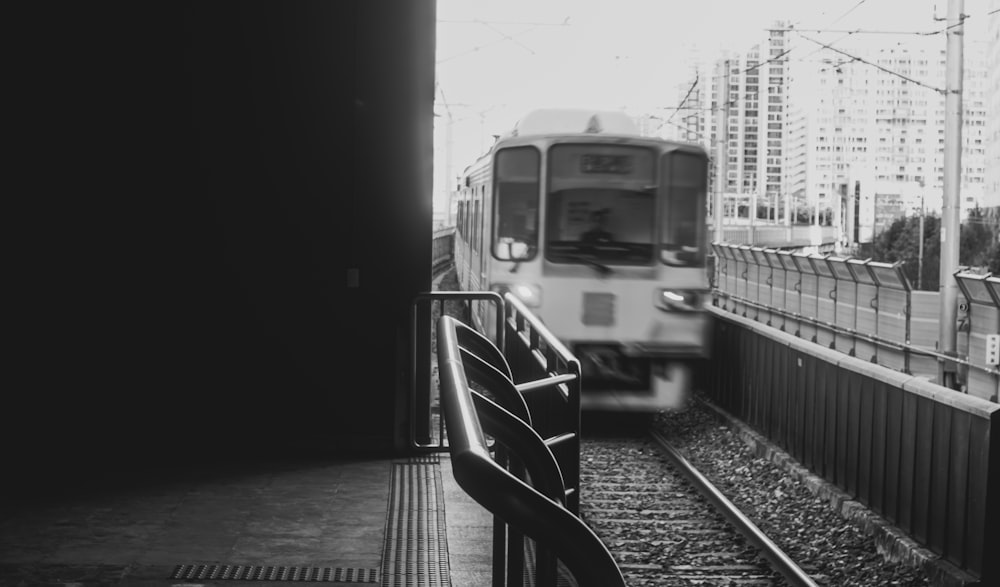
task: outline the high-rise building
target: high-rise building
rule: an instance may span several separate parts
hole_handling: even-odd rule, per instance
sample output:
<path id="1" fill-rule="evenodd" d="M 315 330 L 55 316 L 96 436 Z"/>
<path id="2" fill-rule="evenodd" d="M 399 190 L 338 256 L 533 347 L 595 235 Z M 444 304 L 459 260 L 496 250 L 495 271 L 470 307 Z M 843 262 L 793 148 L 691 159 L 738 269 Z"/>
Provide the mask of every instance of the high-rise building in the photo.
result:
<path id="1" fill-rule="evenodd" d="M 868 242 L 897 217 L 923 211 L 941 213 L 944 179 L 946 50 L 943 35 L 938 37 L 907 36 L 890 43 L 884 37 L 862 37 L 817 52 L 815 61 L 803 60 L 796 63 L 789 90 L 806 140 L 798 142 L 788 156 L 805 163 L 804 191 L 796 205 L 828 211 L 848 241 Z M 986 118 L 984 45 L 980 42 L 965 42 L 964 55 L 961 209 L 963 218 L 973 206 L 982 205 L 985 177 Z"/>
<path id="2" fill-rule="evenodd" d="M 986 58 L 987 112 L 985 134 L 986 147 L 985 178 L 982 206 L 988 209 L 992 215 L 1000 216 L 1000 0 L 990 0 L 989 5 L 986 41 Z"/>
<path id="3" fill-rule="evenodd" d="M 749 218 L 751 208 L 757 208 L 756 221 L 817 222 L 839 226 L 844 242 L 868 242 L 898 216 L 916 213 L 940 213 L 943 195 L 946 59 L 946 35 L 855 35 L 835 40 L 818 40 L 779 22 L 766 32 L 761 42 L 741 53 L 724 56 L 709 69 L 697 72 L 700 92 L 685 95 L 684 105 L 691 110 L 671 127 L 672 138 L 697 137 L 713 155 L 713 166 L 724 151 L 727 217 Z M 993 14 L 990 42 L 965 39 L 964 48 L 961 214 L 964 218 L 970 208 L 995 206 L 1000 193 L 1000 53 L 1000 18 Z M 718 121 L 723 110 L 728 131 L 723 152 Z M 727 100 L 718 101 L 720 84 L 728 82 Z M 996 114 L 987 116 L 987 101 Z"/>
<path id="4" fill-rule="evenodd" d="M 726 218 L 749 220 L 752 209 L 757 208 L 760 219 L 779 220 L 785 216 L 787 198 L 785 150 L 786 121 L 787 32 L 781 25 L 773 30 L 767 31 L 761 41 L 742 53 L 732 53 L 708 66 L 696 65 L 692 67 L 691 80 L 678 86 L 678 107 L 663 135 L 668 138 L 698 142 L 704 145 L 712 155 L 711 184 L 713 191 L 721 189 L 725 195 Z M 726 172 L 725 184 L 718 187 L 720 156 L 724 157 Z M 723 147 L 719 123 L 723 116 L 727 131 Z M 726 94 L 724 99 L 719 100 L 722 92 Z"/>

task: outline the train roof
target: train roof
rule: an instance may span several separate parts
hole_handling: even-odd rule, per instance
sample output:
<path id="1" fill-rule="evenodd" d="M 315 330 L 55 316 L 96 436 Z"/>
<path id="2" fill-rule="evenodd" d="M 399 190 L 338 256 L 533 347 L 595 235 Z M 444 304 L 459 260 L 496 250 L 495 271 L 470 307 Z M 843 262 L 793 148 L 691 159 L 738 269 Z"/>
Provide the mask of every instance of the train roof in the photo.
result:
<path id="1" fill-rule="evenodd" d="M 507 134 L 500 136 L 494 135 L 496 140 L 486 153 L 481 155 L 463 171 L 463 175 L 471 173 L 476 168 L 487 162 L 497 147 L 509 139 L 528 138 L 535 136 L 576 135 L 584 134 L 639 138 L 651 141 L 664 141 L 658 137 L 643 136 L 634 122 L 625 112 L 595 109 L 544 108 L 534 110 L 522 117 Z M 671 141 L 665 141 L 702 150 L 702 146 L 695 143 Z"/>
<path id="2" fill-rule="evenodd" d="M 550 108 L 533 110 L 518 121 L 508 136 L 525 136 L 549 134 L 605 133 L 610 134 L 640 136 L 639 129 L 624 112 L 587 109 L 560 109 Z"/>

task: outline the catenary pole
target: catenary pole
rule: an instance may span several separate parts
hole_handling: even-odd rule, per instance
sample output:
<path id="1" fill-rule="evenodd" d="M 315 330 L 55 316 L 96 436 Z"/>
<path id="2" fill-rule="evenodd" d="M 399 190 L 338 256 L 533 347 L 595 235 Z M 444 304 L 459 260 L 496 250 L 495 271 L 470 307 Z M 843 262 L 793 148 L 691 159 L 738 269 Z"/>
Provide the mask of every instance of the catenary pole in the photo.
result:
<path id="1" fill-rule="evenodd" d="M 728 106 L 729 96 L 729 63 L 728 59 L 722 62 L 722 74 L 717 88 L 716 109 L 717 130 L 716 139 L 716 173 L 714 209 L 714 240 L 721 243 L 725 241 L 724 234 L 724 194 L 727 187 L 728 165 L 728 122 L 729 110 Z"/>
<path id="2" fill-rule="evenodd" d="M 959 214 L 961 177 L 963 70 L 964 0 L 949 0 L 947 11 L 947 40 L 944 155 L 944 185 L 940 235 L 941 243 L 939 287 L 940 291 L 939 340 L 941 354 L 949 356 L 956 356 L 956 333 L 958 286 L 954 276 L 958 268 L 959 258 L 960 224 Z M 949 387 L 955 387 L 956 368 L 953 362 L 939 361 L 939 383 Z"/>

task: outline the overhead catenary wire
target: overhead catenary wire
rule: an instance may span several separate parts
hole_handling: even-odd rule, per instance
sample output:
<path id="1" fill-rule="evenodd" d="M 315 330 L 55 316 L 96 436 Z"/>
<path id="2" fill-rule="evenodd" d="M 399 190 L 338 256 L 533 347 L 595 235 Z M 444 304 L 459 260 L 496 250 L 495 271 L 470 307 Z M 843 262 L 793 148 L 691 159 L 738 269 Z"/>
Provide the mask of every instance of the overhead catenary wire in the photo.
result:
<path id="1" fill-rule="evenodd" d="M 669 118 L 661 123 L 653 132 L 659 131 L 664 125 L 669 123 L 678 128 L 685 129 L 671 121 L 678 110 L 686 109 L 684 106 L 697 85 L 700 77 L 696 74 L 694 81 L 677 107 L 665 108 L 673 111 Z M 757 63 L 742 70 L 733 70 L 728 73 L 729 76 L 752 72 L 767 64 L 777 62 L 781 60 L 791 52 L 793 48 L 789 48 L 779 54 L 764 61 Z M 699 110 L 713 112 L 718 110 L 720 106 L 715 106 L 706 108 L 687 108 L 691 110 Z M 739 102 L 736 100 L 727 100 L 721 107 L 732 106 Z M 716 80 L 721 79 L 724 75 L 717 75 L 710 78 L 710 80 Z M 701 133 L 694 133 L 701 138 Z"/>
<path id="2" fill-rule="evenodd" d="M 746 53 L 736 59 L 743 62 L 744 68 L 733 67 L 728 75 L 741 76 L 761 69 L 766 65 L 777 62 L 803 62 L 807 59 L 795 59 L 792 55 L 809 56 L 824 50 L 838 53 L 841 58 L 833 57 L 834 63 L 822 66 L 823 70 L 846 65 L 866 65 L 942 94 L 941 89 L 878 64 L 874 58 L 851 55 L 852 49 L 844 50 L 837 46 L 841 39 L 831 41 L 822 36 L 812 37 L 805 33 L 842 33 L 846 35 L 906 35 L 921 36 L 938 35 L 954 28 L 957 24 L 929 31 L 902 31 L 857 29 L 833 30 L 829 28 L 838 23 L 847 24 L 848 17 L 857 22 L 863 9 L 876 4 L 865 0 L 857 0 L 830 22 L 827 29 L 803 29 L 795 27 L 804 23 L 804 18 L 793 19 L 787 27 L 783 26 L 761 27 L 765 31 L 779 31 L 794 32 L 804 40 L 816 45 L 815 50 L 800 43 L 785 47 L 777 56 L 758 56 L 766 58 L 757 62 L 751 61 Z M 501 43 L 517 44 L 525 51 L 534 54 L 531 40 L 524 44 L 524 36 L 542 27 L 554 30 L 563 27 L 575 27 L 576 23 L 570 24 L 570 17 L 560 20 L 561 16 L 545 23 L 543 19 L 479 19 L 438 19 L 437 23 L 463 25 L 490 29 L 489 35 L 500 36 L 463 52 L 440 59 L 438 64 L 481 50 L 488 46 Z M 676 107 L 663 106 L 655 107 L 663 112 L 654 131 L 662 129 L 668 124 L 681 129 L 694 131 L 685 127 L 692 115 L 683 112 L 678 116 L 680 110 L 688 111 L 715 112 L 722 108 L 738 104 L 741 98 L 733 97 L 720 103 L 703 106 L 706 94 L 704 89 L 700 92 L 700 97 L 695 93 L 699 88 L 706 88 L 721 76 L 716 72 L 714 76 L 705 72 L 692 72 L 694 78 Z M 981 14 L 995 15 L 1000 9 L 995 9 Z M 523 27 L 520 31 L 506 28 L 514 26 Z M 450 111 L 456 115 L 454 104 L 450 104 Z M 968 19 L 971 15 L 963 14 L 962 21 Z"/>
<path id="3" fill-rule="evenodd" d="M 946 90 L 935 87 L 885 67 L 849 53 L 805 35 L 797 32 L 799 36 L 806 40 L 817 44 L 827 49 L 835 52 L 849 58 L 853 61 L 860 62 L 907 81 L 942 94 L 946 93 Z"/>
<path id="4" fill-rule="evenodd" d="M 475 53 L 490 46 L 509 41 L 520 46 L 535 56 L 535 51 L 515 38 L 531 32 L 540 27 L 564 27 L 570 25 L 570 18 L 566 17 L 562 22 L 527 22 L 505 21 L 493 21 L 477 19 L 467 20 L 459 20 L 439 19 L 437 23 L 458 24 L 476 24 L 484 26 L 502 37 L 472 48 L 465 51 L 437 60 L 435 64 L 439 65 L 470 54 Z M 531 27 L 515 33 L 509 34 L 503 32 L 494 25 L 517 25 Z"/>
<path id="5" fill-rule="evenodd" d="M 500 38 L 484 44 L 473 47 L 465 51 L 447 57 L 439 60 L 435 63 L 439 65 L 467 55 L 477 52 L 490 46 L 510 41 L 516 43 L 517 41 L 511 35 L 505 35 Z M 531 28 L 514 34 L 514 36 L 518 36 L 523 35 L 535 29 Z"/>
<path id="6" fill-rule="evenodd" d="M 666 122 L 670 122 L 676 114 L 678 110 L 684 107 L 685 104 L 697 86 L 699 81 L 697 73 L 694 80 L 692 84 L 685 95 L 677 109 L 675 109 Z"/>
<path id="7" fill-rule="evenodd" d="M 959 22 L 940 29 L 929 31 L 899 31 L 856 29 L 848 30 L 818 29 L 799 29 L 794 26 L 782 27 L 771 27 L 763 30 L 793 32 L 800 36 L 804 39 L 817 44 L 821 47 L 806 56 L 812 55 L 824 48 L 838 53 L 848 58 L 842 65 L 854 62 L 858 62 L 871 66 L 915 84 L 943 94 L 945 90 L 930 85 L 856 56 L 833 46 L 849 36 L 859 34 L 907 35 L 920 36 L 931 36 L 945 33 L 952 29 L 962 25 L 973 15 L 963 14 Z M 775 62 L 786 56 L 796 48 L 792 47 L 776 56 L 742 70 L 731 70 L 728 75 L 739 75 L 743 73 L 748 73 L 769 63 Z M 802 32 L 831 33 L 846 33 L 844 37 L 828 43 L 824 43 L 806 36 Z M 868 0 L 860 0 L 857 4 L 833 21 L 831 25 L 841 20 Z M 686 95 L 679 106 L 672 109 L 676 111 L 682 109 L 687 97 Z M 1000 12 L 999 8 L 985 13 L 989 15 Z M 720 74 L 709 79 L 713 81 L 722 78 Z M 708 111 L 713 111 L 719 107 L 701 109 Z M 735 101 L 729 100 L 726 105 L 734 105 Z"/>
<path id="8" fill-rule="evenodd" d="M 835 24 L 847 16 L 867 1 L 865 0 L 859 0 L 855 5 L 839 17 L 830 23 L 831 25 Z"/>
<path id="9" fill-rule="evenodd" d="M 939 29 L 920 31 L 865 29 L 853 29 L 849 30 L 824 28 L 822 29 L 813 29 L 799 28 L 794 26 L 782 27 L 770 27 L 764 30 L 774 31 L 797 32 L 832 33 L 867 34 L 911 36 L 932 36 L 942 34 L 965 24 L 964 22 L 976 16 L 971 14 L 962 14 L 958 22 Z M 1000 9 L 994 9 L 984 14 L 987 16 L 1000 12 Z"/>

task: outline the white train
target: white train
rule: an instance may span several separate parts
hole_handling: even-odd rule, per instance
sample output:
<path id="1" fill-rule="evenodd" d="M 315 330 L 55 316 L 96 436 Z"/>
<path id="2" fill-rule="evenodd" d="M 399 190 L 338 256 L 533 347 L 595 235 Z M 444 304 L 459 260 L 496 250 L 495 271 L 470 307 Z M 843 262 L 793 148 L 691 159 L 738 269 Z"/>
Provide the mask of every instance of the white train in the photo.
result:
<path id="1" fill-rule="evenodd" d="M 708 297 L 706 209 L 708 156 L 701 146 L 641 136 L 627 115 L 616 112 L 550 109 L 531 112 L 463 173 L 458 196 L 454 261 L 462 290 L 512 290 L 580 360 L 583 373 L 583 410 L 652 412 L 679 407 L 692 385 L 693 365 L 709 356 L 710 317 L 703 309 Z M 481 328 L 494 323 L 483 304 L 475 318 Z"/>

